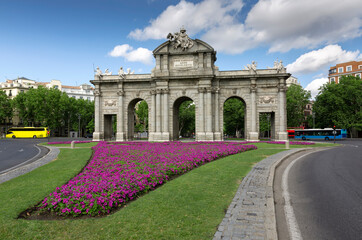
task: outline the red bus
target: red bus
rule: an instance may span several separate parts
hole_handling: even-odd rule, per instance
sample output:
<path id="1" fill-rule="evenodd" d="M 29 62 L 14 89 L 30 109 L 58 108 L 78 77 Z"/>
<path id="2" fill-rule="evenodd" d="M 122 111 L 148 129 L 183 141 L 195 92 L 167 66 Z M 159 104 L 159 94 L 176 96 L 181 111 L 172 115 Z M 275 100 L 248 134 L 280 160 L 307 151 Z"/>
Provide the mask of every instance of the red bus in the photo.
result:
<path id="1" fill-rule="evenodd" d="M 302 130 L 305 128 L 303 127 L 289 127 L 287 130 L 288 134 L 288 138 L 295 138 L 295 130 Z"/>

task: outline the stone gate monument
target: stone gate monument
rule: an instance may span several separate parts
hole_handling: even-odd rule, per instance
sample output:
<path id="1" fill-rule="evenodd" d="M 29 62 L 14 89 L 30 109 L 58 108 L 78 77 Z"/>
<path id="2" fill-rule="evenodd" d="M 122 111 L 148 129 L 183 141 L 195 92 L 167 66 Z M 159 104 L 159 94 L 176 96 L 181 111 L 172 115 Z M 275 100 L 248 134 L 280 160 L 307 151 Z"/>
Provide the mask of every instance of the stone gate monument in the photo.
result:
<path id="1" fill-rule="evenodd" d="M 95 131 L 93 135 L 93 141 L 111 139 L 112 129 L 112 118 L 117 117 L 116 141 L 132 141 L 134 133 L 134 109 L 137 102 L 143 100 L 147 101 L 149 112 L 149 141 L 169 141 L 178 139 L 178 113 L 180 104 L 186 100 L 192 100 L 195 105 L 195 135 L 196 141 L 218 141 L 223 140 L 223 110 L 225 101 L 230 98 L 237 97 L 245 103 L 245 139 L 250 140 L 258 140 L 259 132 L 259 113 L 267 113 L 271 114 L 271 137 L 276 140 L 287 140 L 286 123 L 286 80 L 290 75 L 283 66 L 281 62 L 275 62 L 273 67 L 266 69 L 257 69 L 257 64 L 253 62 L 247 65 L 244 70 L 226 71 L 220 71 L 214 64 L 216 60 L 216 52 L 210 45 L 198 39 L 190 39 L 186 33 L 186 30 L 182 28 L 179 32 L 167 35 L 168 40 L 156 48 L 153 52 L 157 64 L 150 74 L 133 74 L 129 71 L 125 73 L 121 67 L 117 75 L 113 75 L 107 71 L 104 75 L 98 68 L 92 83 L 95 87 Z"/>

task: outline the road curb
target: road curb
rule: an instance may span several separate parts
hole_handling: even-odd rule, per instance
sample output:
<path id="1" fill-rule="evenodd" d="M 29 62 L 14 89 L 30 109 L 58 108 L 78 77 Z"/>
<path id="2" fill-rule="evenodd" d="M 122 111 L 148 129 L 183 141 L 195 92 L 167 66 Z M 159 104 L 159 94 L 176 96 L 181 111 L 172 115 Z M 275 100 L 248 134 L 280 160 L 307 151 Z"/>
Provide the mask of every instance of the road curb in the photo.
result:
<path id="1" fill-rule="evenodd" d="M 267 199 L 267 202 L 265 218 L 266 238 L 266 239 L 271 240 L 273 240 L 278 239 L 276 221 L 274 198 L 274 193 L 273 186 L 275 173 L 275 169 L 279 166 L 280 166 L 283 161 L 292 156 L 298 153 L 309 150 L 309 149 L 305 148 L 301 148 L 287 155 L 273 163 L 270 168 L 267 183 L 267 190 L 266 188 L 267 194 L 271 197 Z"/>
<path id="2" fill-rule="evenodd" d="M 46 155 L 39 159 L 33 162 L 28 164 L 12 170 L 8 172 L 4 173 L 0 175 L 0 184 L 4 182 L 8 181 L 19 176 L 23 175 L 36 169 L 37 168 L 46 164 L 57 158 L 58 155 L 60 151 L 57 147 L 45 146 L 46 145 L 42 146 L 45 147 L 49 149 L 49 151 Z"/>
<path id="3" fill-rule="evenodd" d="M 213 239 L 215 240 L 224 239 L 267 239 L 273 240 L 277 239 L 277 233 L 275 213 L 273 189 L 273 184 L 276 167 L 280 165 L 287 158 L 297 153 L 307 150 L 306 148 L 301 148 L 280 152 L 268 157 L 256 164 L 242 181 L 231 203 L 228 208 L 224 218 L 218 227 Z"/>

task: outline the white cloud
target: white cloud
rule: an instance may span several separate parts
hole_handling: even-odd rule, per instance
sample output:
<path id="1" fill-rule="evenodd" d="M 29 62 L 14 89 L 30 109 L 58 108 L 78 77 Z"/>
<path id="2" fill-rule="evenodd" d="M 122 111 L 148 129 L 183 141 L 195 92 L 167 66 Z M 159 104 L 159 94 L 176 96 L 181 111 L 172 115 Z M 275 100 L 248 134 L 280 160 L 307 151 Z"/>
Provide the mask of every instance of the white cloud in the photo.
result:
<path id="1" fill-rule="evenodd" d="M 258 40 L 264 43 L 270 43 L 271 46 L 269 50 L 271 52 L 279 51 L 286 52 L 293 48 L 315 47 L 321 44 L 332 44 L 342 40 L 358 37 L 362 34 L 361 28 L 362 22 L 360 11 L 362 4 L 361 0 L 349 0 L 345 1 L 333 0 L 305 0 L 301 1 L 289 0 L 261 0 L 251 9 L 244 24 L 263 37 Z"/>
<path id="2" fill-rule="evenodd" d="M 198 3 L 189 2 L 185 0 L 181 0 L 177 5 L 171 5 L 167 8 L 156 18 L 151 20 L 149 25 L 142 29 L 136 29 L 129 33 L 129 37 L 139 40 L 156 39 L 164 39 L 169 32 L 178 31 L 183 23 L 190 36 L 194 34 L 202 34 L 201 38 L 213 46 L 218 51 L 230 53 L 239 53 L 258 46 L 268 46 L 270 52 L 286 52 L 294 48 L 313 48 L 323 44 L 333 44 L 339 41 L 362 36 L 362 20 L 360 12 L 362 5 L 361 0 L 349 0 L 345 1 L 335 0 L 305 0 L 301 1 L 289 0 L 259 0 L 252 8 L 248 14 L 245 22 L 241 22 L 238 18 L 244 4 L 242 0 L 204 0 Z"/>
<path id="3" fill-rule="evenodd" d="M 312 98 L 315 99 L 316 96 L 319 92 L 319 88 L 325 84 L 328 83 L 328 78 L 319 78 L 314 80 L 306 86 L 305 90 L 311 91 Z"/>
<path id="4" fill-rule="evenodd" d="M 326 66 L 335 64 L 339 62 L 345 62 L 349 61 L 356 60 L 360 52 L 357 50 L 353 52 L 344 50 L 338 45 L 329 45 L 321 49 L 316 50 L 306 53 L 302 55 L 294 62 L 286 66 L 288 72 L 293 74 L 304 73 L 304 74 L 309 73 L 315 72 Z"/>
<path id="5" fill-rule="evenodd" d="M 136 29 L 129 34 L 130 37 L 138 40 L 157 39 L 165 39 L 168 33 L 178 31 L 183 24 L 190 35 L 215 27 L 219 25 L 224 25 L 232 23 L 235 13 L 239 12 L 243 5 L 242 0 L 205 0 L 196 4 L 182 0 L 176 5 L 171 5 L 156 18 L 150 21 L 150 25 L 143 29 Z"/>
<path id="6" fill-rule="evenodd" d="M 137 48 L 135 51 L 131 46 L 127 44 L 122 44 L 124 45 L 119 45 L 115 46 L 113 50 L 107 54 L 110 56 L 115 57 L 123 57 L 127 60 L 131 62 L 140 62 L 148 65 L 153 64 L 153 52 L 145 48 Z"/>

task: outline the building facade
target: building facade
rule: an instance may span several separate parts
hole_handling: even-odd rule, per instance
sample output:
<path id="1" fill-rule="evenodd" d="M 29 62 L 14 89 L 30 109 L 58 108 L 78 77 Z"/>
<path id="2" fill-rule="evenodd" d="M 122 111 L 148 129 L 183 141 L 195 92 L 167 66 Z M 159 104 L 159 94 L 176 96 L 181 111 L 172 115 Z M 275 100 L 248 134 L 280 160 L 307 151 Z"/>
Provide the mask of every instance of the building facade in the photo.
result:
<path id="1" fill-rule="evenodd" d="M 37 82 L 24 77 L 18 77 L 17 79 L 11 80 L 6 80 L 6 82 L 0 83 L 0 90 L 3 90 L 9 98 L 13 99 L 17 95 L 22 92 L 25 92 L 31 88 L 37 89 L 40 85 L 47 88 L 54 88 L 66 93 L 70 97 L 92 101 L 94 100 L 94 89 L 88 84 L 83 84 L 79 86 L 70 86 L 62 85 L 60 80 L 52 80 L 49 82 Z"/>
<path id="2" fill-rule="evenodd" d="M 336 66 L 330 67 L 328 78 L 329 79 L 329 83 L 336 82 L 334 83 L 339 83 L 340 76 L 341 77 L 347 75 L 351 75 L 357 77 L 362 78 L 362 61 L 352 61 L 348 62 L 336 64 Z"/>

